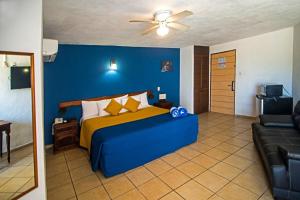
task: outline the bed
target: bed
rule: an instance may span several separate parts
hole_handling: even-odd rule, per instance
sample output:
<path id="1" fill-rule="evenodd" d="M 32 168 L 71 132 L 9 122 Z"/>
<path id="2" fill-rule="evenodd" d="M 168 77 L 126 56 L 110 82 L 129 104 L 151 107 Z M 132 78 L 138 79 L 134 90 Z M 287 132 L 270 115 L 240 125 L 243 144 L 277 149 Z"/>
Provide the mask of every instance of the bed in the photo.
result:
<path id="1" fill-rule="evenodd" d="M 82 121 L 80 140 L 81 146 L 88 149 L 90 153 L 91 166 L 93 171 L 101 170 L 104 176 L 108 177 L 116 175 L 142 165 L 169 153 L 173 152 L 180 148 L 196 141 L 198 133 L 198 116 L 190 114 L 188 116 L 180 118 L 174 118 L 170 115 L 168 110 L 151 106 L 133 113 L 127 112 L 123 114 L 116 116 L 97 117 Z"/>

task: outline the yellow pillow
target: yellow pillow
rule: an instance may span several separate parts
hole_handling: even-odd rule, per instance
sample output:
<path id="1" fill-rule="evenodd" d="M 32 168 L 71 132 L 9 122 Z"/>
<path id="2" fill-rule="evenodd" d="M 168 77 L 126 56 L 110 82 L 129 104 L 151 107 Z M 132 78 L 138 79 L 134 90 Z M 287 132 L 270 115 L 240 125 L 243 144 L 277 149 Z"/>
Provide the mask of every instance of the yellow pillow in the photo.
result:
<path id="1" fill-rule="evenodd" d="M 113 98 L 104 110 L 112 115 L 114 115 L 114 116 L 118 115 L 122 108 L 122 105 L 115 100 Z"/>
<path id="2" fill-rule="evenodd" d="M 124 106 L 124 108 L 130 111 L 131 112 L 135 112 L 137 111 L 139 106 L 141 102 L 136 100 L 131 97 L 128 97 L 128 99 Z"/>

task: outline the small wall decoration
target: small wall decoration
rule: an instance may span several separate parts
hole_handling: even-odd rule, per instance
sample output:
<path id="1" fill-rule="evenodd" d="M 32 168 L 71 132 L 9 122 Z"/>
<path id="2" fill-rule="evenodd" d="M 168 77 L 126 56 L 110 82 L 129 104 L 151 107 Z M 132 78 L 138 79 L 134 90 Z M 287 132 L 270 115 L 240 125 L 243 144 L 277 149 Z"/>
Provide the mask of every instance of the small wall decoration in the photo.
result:
<path id="1" fill-rule="evenodd" d="M 161 67 L 161 72 L 169 72 L 173 70 L 172 62 L 170 61 L 163 61 Z"/>
<path id="2" fill-rule="evenodd" d="M 218 68 L 225 68 L 226 66 L 226 58 L 224 57 L 220 57 L 222 58 L 218 58 Z"/>

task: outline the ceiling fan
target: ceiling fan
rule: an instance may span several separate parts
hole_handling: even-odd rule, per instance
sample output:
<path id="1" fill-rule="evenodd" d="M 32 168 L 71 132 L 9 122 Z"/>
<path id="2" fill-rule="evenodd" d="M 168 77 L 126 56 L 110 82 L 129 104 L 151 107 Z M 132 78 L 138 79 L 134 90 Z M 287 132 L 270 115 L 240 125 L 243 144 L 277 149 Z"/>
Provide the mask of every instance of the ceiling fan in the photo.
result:
<path id="1" fill-rule="evenodd" d="M 193 14 L 191 11 L 185 10 L 176 14 L 172 15 L 172 11 L 168 10 L 161 10 L 156 12 L 155 12 L 153 16 L 153 19 L 145 20 L 130 20 L 131 23 L 136 22 L 148 23 L 152 24 L 152 26 L 142 32 L 142 35 L 145 35 L 155 30 L 158 35 L 163 37 L 169 33 L 169 28 L 176 30 L 185 30 L 189 29 L 189 26 L 182 24 L 178 22 L 177 21 L 185 17 L 189 16 Z"/>

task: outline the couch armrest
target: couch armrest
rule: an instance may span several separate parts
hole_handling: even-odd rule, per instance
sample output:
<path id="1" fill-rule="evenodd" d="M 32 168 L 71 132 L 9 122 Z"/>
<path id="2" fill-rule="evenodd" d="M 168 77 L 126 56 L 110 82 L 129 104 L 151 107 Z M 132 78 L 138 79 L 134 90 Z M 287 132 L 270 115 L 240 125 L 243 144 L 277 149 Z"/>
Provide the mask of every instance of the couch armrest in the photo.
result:
<path id="1" fill-rule="evenodd" d="M 299 171 L 300 167 L 300 146 L 292 145 L 280 145 L 278 148 L 278 149 L 284 160 L 287 166 L 287 172 L 289 176 L 290 184 L 290 189 L 296 191 L 300 191 L 300 175 Z"/>
<path id="2" fill-rule="evenodd" d="M 288 159 L 300 160 L 300 146 L 292 145 L 282 145 L 278 147 L 279 151 L 286 161 L 287 158 Z"/>

